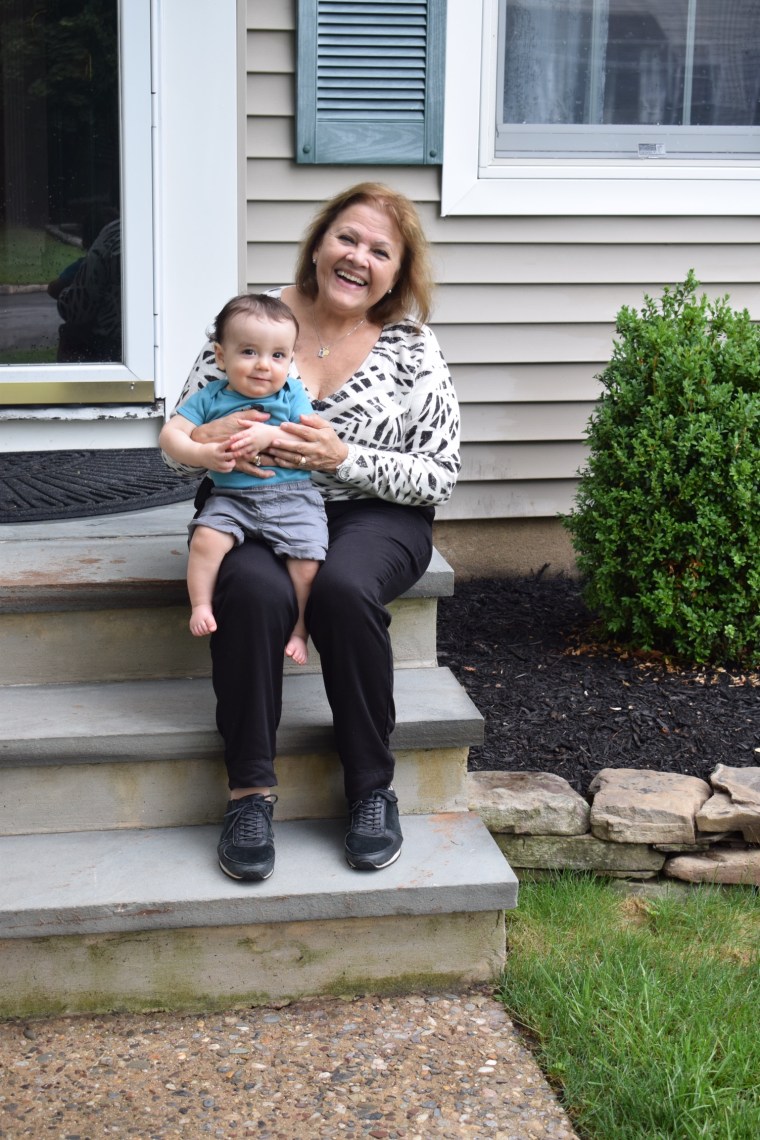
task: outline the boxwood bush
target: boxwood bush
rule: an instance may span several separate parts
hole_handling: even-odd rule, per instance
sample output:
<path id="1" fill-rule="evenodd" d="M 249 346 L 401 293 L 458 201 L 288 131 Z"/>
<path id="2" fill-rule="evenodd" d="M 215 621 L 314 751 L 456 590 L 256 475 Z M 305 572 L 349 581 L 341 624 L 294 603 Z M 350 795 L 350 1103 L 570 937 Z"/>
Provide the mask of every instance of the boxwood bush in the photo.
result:
<path id="1" fill-rule="evenodd" d="M 760 662 L 760 331 L 746 311 L 732 311 L 727 296 L 713 302 L 697 294 L 699 284 L 691 270 L 683 284 L 665 288 L 659 301 L 645 295 L 641 312 L 624 306 L 617 316 L 613 357 L 600 377 L 604 392 L 588 424 L 589 459 L 581 476 L 573 511 L 563 520 L 571 533 L 589 605 L 598 613 L 605 636 L 643 650 L 657 650 L 695 664 L 757 666 Z"/>

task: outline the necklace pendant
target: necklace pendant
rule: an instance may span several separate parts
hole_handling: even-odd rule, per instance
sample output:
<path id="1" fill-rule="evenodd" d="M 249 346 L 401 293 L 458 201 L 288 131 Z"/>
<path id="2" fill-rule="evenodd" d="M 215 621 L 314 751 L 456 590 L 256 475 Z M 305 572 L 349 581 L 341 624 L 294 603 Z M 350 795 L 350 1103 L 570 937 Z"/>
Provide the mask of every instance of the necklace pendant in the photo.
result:
<path id="1" fill-rule="evenodd" d="M 318 358 L 323 359 L 330 355 L 330 348 L 326 346 L 321 346 L 317 354 Z"/>

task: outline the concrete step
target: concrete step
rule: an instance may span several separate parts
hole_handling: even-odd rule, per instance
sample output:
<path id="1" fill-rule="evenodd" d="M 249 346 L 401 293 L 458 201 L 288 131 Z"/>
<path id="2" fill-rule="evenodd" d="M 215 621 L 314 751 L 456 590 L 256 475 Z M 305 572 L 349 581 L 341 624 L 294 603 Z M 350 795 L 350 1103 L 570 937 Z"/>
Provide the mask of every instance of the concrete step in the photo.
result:
<path id="1" fill-rule="evenodd" d="M 193 678 L 69 685 L 15 686 L 0 688 L 0 835 L 111 828 L 166 826 L 207 823 L 221 818 L 226 798 L 221 742 L 215 728 L 213 691 L 208 680 Z M 391 743 L 397 758 L 397 788 L 404 810 L 413 813 L 460 809 L 467 803 L 464 785 L 468 747 L 483 740 L 483 718 L 447 668 L 397 669 L 395 684 L 397 720 Z M 331 717 L 320 676 L 305 674 L 285 678 L 277 763 L 280 818 L 326 818 L 344 812 L 341 768 L 334 753 Z"/>
<path id="2" fill-rule="evenodd" d="M 503 910 L 517 905 L 517 881 L 478 816 L 466 812 L 402 818 L 405 844 L 399 862 L 377 874 L 350 871 L 343 858 L 344 820 L 276 823 L 277 861 L 274 876 L 262 884 L 240 884 L 223 876 L 215 860 L 219 828 L 197 827 L 0 838 L 0 973 L 3 978 L 0 1015 L 7 1017 L 118 1009 L 197 1008 L 235 1002 L 258 1003 L 319 993 L 351 993 L 492 981 L 504 963 Z"/>
<path id="3" fill-rule="evenodd" d="M 187 556 L 186 523 L 191 513 L 189 504 L 181 503 L 170 507 L 97 519 L 68 520 L 64 523 L 0 526 L 0 638 L 5 649 L 0 661 L 0 684 L 29 684 L 162 677 L 208 676 L 210 669 L 208 641 L 190 636 L 185 576 Z M 396 664 L 412 667 L 435 664 L 436 598 L 453 592 L 453 571 L 436 551 L 429 568 L 417 584 L 389 607 L 392 617 L 391 634 Z M 307 671 L 319 671 L 319 657 L 313 649 Z M 299 671 L 289 661 L 284 671 Z"/>
<path id="4" fill-rule="evenodd" d="M 0 660 L 0 685 L 124 680 L 155 677 L 206 677 L 210 675 L 209 639 L 192 637 L 188 628 L 189 607 L 184 604 L 151 608 L 133 606 L 115 609 L 0 613 L 0 643 L 4 648 Z M 389 604 L 394 662 L 397 667 L 435 666 L 436 662 L 436 598 L 401 598 Z M 310 642 L 308 665 L 301 667 L 283 659 L 284 674 L 319 673 L 319 655 Z"/>
<path id="5" fill-rule="evenodd" d="M 186 601 L 185 578 L 187 551 L 187 522 L 193 513 L 186 502 L 168 507 L 104 517 L 39 524 L 0 525 L 0 605 L 4 612 L 26 612 L 32 610 L 105 609 L 128 605 L 159 605 Z M 453 571 L 437 552 L 427 572 L 405 597 L 444 596 L 453 593 Z"/>

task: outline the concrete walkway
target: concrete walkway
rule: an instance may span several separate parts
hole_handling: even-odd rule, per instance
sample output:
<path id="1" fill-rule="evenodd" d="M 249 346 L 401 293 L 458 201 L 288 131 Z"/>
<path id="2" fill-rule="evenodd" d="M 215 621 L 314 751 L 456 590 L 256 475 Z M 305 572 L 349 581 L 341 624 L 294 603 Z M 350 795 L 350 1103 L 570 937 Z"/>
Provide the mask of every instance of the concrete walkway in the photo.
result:
<path id="1" fill-rule="evenodd" d="M 254 1135 L 262 1140 L 307 1140 L 347 1136 L 415 1140 L 433 1136 L 456 1140 L 574 1140 L 576 1133 L 500 1005 L 487 990 L 425 996 L 313 999 L 278 1008 L 252 1008 L 205 1015 L 150 1014 L 68 1018 L 0 1024 L 0 1136 L 12 1138 L 51 1135 L 81 1140 L 111 1135 L 152 1138 L 210 1136 L 224 1140 Z"/>

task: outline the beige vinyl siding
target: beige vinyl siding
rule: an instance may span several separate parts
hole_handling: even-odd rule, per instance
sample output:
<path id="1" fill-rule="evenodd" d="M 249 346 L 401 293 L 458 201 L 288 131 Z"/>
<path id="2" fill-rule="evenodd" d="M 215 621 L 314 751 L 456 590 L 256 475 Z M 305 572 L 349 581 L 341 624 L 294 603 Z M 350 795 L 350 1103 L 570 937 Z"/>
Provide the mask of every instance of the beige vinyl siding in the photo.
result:
<path id="1" fill-rule="evenodd" d="M 732 303 L 760 316 L 760 216 L 716 218 L 440 217 L 440 172 L 436 167 L 300 166 L 293 161 L 295 86 L 295 6 L 292 0 L 247 0 L 246 85 L 247 284 L 254 291 L 290 281 L 300 238 L 318 204 L 342 187 L 363 180 L 387 181 L 416 200 L 431 243 L 438 287 L 433 324 L 450 366 L 461 402 L 463 423 L 462 474 L 451 502 L 439 510 L 439 519 L 550 518 L 572 506 L 576 475 L 584 460 L 584 429 L 601 387 L 596 378 L 611 354 L 615 315 L 623 304 L 640 307 L 645 293 L 659 293 L 664 284 L 679 282 L 692 267 L 709 295 L 731 294 Z"/>
<path id="2" fill-rule="evenodd" d="M 547 443 L 521 442 L 479 443 L 475 442 L 464 449 L 462 477 L 471 483 L 485 479 L 514 480 L 564 479 L 568 470 L 575 471 L 583 464 L 585 451 L 583 442 L 553 442 Z"/>
<path id="3" fill-rule="evenodd" d="M 496 442 L 507 441 L 517 442 L 521 441 L 532 442 L 581 439 L 586 422 L 594 407 L 593 403 L 558 402 L 549 404 L 525 403 L 467 403 L 462 401 L 462 441 L 467 444 L 485 440 Z M 541 477 L 537 470 L 535 477 Z"/>
<path id="4" fill-rule="evenodd" d="M 560 217 L 543 218 L 481 217 L 440 217 L 438 194 L 433 183 L 430 199 L 417 197 L 417 206 L 428 236 L 433 243 L 509 244 L 556 244 L 609 245 L 612 241 L 625 246 L 647 242 L 655 245 L 671 243 L 679 245 L 760 244 L 760 214 L 751 218 L 731 217 L 721 219 L 694 217 L 672 218 L 627 218 L 623 232 L 615 218 Z M 288 235 L 302 230 L 311 218 L 310 198 L 271 202 L 264 215 L 257 202 L 258 195 L 250 193 L 248 207 L 248 231 L 250 240 L 259 240 L 266 234 L 271 240 L 285 240 Z M 361 167 L 355 169 L 370 177 L 377 177 L 377 168 Z M 390 180 L 391 168 L 384 168 L 381 176 Z M 260 77 L 248 76 L 250 92 L 252 82 Z M 286 77 L 289 94 L 292 90 L 291 79 Z M 427 176 L 435 176 L 433 171 L 419 171 Z M 399 170 L 408 173 L 406 167 Z"/>
<path id="5" fill-rule="evenodd" d="M 249 29 L 264 30 L 293 30 L 295 26 L 295 9 L 290 0 L 245 0 L 246 25 Z"/>
<path id="6" fill-rule="evenodd" d="M 517 364 L 501 361 L 495 364 L 480 364 L 468 363 L 457 365 L 456 382 L 459 399 L 463 404 L 476 403 L 511 405 L 524 402 L 537 403 L 573 400 L 593 402 L 598 396 L 602 388 L 585 363 L 578 364 L 566 363 L 559 369 L 553 361 L 543 365 L 539 363 Z"/>

